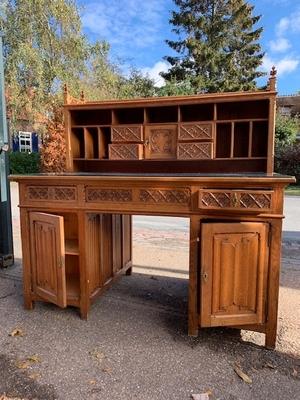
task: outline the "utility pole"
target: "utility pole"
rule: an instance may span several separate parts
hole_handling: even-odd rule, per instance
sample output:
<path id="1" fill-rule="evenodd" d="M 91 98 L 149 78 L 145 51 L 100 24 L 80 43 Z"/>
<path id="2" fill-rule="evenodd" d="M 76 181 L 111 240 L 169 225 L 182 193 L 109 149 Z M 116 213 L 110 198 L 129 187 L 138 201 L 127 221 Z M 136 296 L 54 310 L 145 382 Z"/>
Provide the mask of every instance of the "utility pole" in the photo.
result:
<path id="1" fill-rule="evenodd" d="M 7 152 L 9 148 L 8 141 L 8 135 L 6 113 L 5 93 L 4 82 L 3 48 L 2 36 L 0 33 L 0 267 L 6 267 L 13 264 L 14 260 L 13 251 L 12 226 L 10 194 L 10 188 L 8 180 L 9 167 L 8 156 Z"/>

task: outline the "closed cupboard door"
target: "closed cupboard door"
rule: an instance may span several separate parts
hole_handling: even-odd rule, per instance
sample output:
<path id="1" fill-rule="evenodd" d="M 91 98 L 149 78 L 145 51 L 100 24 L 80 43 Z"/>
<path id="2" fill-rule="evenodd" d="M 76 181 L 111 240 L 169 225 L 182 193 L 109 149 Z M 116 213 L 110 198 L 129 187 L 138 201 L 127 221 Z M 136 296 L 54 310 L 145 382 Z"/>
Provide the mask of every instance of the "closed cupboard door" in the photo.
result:
<path id="1" fill-rule="evenodd" d="M 264 223 L 203 223 L 201 232 L 201 327 L 252 324 L 262 324 L 265 320 L 265 307 L 268 255 L 268 225 Z"/>
<path id="2" fill-rule="evenodd" d="M 145 126 L 145 141 L 144 143 L 145 147 L 145 159 L 176 159 L 177 131 L 177 125 L 156 125 L 154 126 Z"/>
<path id="3" fill-rule="evenodd" d="M 67 307 L 66 285 L 65 262 L 64 224 L 63 217 L 44 213 L 34 212 L 30 212 L 30 237 L 31 253 L 32 283 L 34 293 L 44 299 L 61 307 Z"/>

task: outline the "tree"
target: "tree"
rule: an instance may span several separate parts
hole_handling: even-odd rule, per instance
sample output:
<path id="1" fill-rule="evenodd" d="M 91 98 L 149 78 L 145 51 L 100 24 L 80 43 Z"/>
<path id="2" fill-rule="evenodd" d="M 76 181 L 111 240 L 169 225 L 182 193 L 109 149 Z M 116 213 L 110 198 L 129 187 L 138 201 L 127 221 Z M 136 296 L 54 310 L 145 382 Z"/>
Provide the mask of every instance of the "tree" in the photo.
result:
<path id="1" fill-rule="evenodd" d="M 300 121 L 297 116 L 293 117 L 281 115 L 282 114 L 277 114 L 276 118 L 275 133 L 275 143 L 277 149 L 284 146 L 293 144 L 296 140 L 297 133 L 300 131 Z"/>
<path id="2" fill-rule="evenodd" d="M 47 113 L 53 102 L 57 102 L 57 97 L 61 93 L 60 86 L 62 82 L 66 82 L 75 91 L 79 91 L 79 85 L 80 77 L 84 70 L 89 48 L 81 29 L 81 20 L 74 0 L 7 0 L 2 7 L 0 17 L 0 26 L 4 33 L 4 52 L 6 85 L 8 110 L 13 128 L 17 128 L 18 123 L 22 118 L 32 124 L 38 121 L 44 123 L 47 118 Z"/>
<path id="3" fill-rule="evenodd" d="M 179 54 L 175 56 L 166 56 L 165 58 L 171 65 L 169 71 L 160 74 L 168 81 L 175 79 L 179 81 L 190 79 L 195 92 L 206 92 L 248 90 L 256 87 L 255 79 L 265 74 L 257 70 L 262 62 L 263 54 L 258 41 L 262 32 L 262 28 L 254 29 L 261 16 L 252 16 L 254 7 L 250 5 L 244 0 L 173 0 L 178 9 L 172 12 L 170 23 L 174 26 L 173 32 L 179 36 L 178 40 L 166 40 L 167 44 Z"/>

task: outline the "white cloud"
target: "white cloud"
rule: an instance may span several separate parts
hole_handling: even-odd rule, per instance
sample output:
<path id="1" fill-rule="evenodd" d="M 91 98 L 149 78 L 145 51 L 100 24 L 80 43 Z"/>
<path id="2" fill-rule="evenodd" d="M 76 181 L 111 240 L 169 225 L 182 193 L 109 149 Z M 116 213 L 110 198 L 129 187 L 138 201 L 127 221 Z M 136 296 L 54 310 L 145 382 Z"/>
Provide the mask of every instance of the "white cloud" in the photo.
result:
<path id="1" fill-rule="evenodd" d="M 295 33 L 300 32 L 300 9 L 296 10 L 298 11 L 295 11 L 287 17 L 285 17 L 281 18 L 279 22 L 276 26 L 276 35 L 281 36 L 289 31 Z"/>
<path id="2" fill-rule="evenodd" d="M 160 31 L 163 21 L 163 16 L 164 4 L 159 0 L 144 1 L 136 0 L 128 0 L 121 2 L 118 0 L 102 0 L 98 2 L 87 3 L 82 14 L 82 20 L 84 28 L 95 35 L 99 36 L 99 39 L 106 39 L 112 44 L 117 45 L 125 50 L 126 48 L 144 48 L 161 40 Z"/>
<path id="3" fill-rule="evenodd" d="M 265 55 L 263 59 L 263 62 L 262 67 L 266 72 L 270 72 L 272 66 L 275 66 L 279 76 L 282 75 L 290 73 L 297 69 L 297 68 L 299 64 L 299 60 L 300 59 L 287 56 L 281 59 L 277 60 L 271 58 L 267 55 Z"/>
<path id="4" fill-rule="evenodd" d="M 280 37 L 275 40 L 270 41 L 270 43 L 269 43 L 271 51 L 276 52 L 284 52 L 290 48 L 291 46 L 291 45 L 288 39 L 281 37 Z"/>
<path id="5" fill-rule="evenodd" d="M 160 72 L 164 72 L 168 71 L 169 67 L 169 64 L 166 62 L 162 61 L 158 61 L 152 66 L 154 67 L 148 67 L 142 68 L 142 73 L 147 75 L 154 80 L 155 84 L 155 86 L 160 87 L 164 85 L 165 81 L 159 74 Z"/>

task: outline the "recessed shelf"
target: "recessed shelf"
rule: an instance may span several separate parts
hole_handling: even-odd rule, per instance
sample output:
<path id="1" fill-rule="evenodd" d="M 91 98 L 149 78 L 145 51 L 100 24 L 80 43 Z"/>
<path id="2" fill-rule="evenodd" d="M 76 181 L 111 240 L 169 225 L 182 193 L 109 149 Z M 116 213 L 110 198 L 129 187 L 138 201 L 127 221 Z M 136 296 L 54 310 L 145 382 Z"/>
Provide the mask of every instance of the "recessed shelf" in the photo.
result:
<path id="1" fill-rule="evenodd" d="M 267 119 L 269 114 L 269 100 L 258 100 L 254 101 L 249 101 L 229 102 L 217 103 L 217 119 L 220 120 L 252 119 Z"/>
<path id="2" fill-rule="evenodd" d="M 71 125 L 85 125 L 83 126 L 90 125 L 106 125 L 111 124 L 112 120 L 111 111 L 110 109 L 88 109 L 86 110 L 72 110 L 70 111 L 71 115 Z"/>
<path id="3" fill-rule="evenodd" d="M 164 106 L 160 107 L 150 107 L 146 108 L 146 123 L 163 123 L 178 122 L 178 107 L 176 106 Z"/>
<path id="4" fill-rule="evenodd" d="M 65 242 L 65 254 L 68 255 L 79 255 L 79 251 L 78 240 L 76 239 L 66 239 Z"/>
<path id="5" fill-rule="evenodd" d="M 181 120 L 183 122 L 204 121 L 209 121 L 213 120 L 214 110 L 214 104 L 194 104 L 192 105 L 184 105 L 180 106 L 180 110 Z"/>

